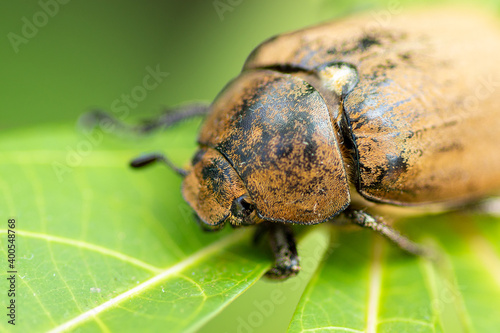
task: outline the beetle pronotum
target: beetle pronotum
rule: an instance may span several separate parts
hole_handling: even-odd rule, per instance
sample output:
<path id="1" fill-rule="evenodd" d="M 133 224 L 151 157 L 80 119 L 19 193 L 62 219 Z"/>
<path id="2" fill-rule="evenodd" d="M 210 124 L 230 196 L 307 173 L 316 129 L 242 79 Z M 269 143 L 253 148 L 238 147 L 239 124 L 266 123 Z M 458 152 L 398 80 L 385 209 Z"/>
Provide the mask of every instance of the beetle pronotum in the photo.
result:
<path id="1" fill-rule="evenodd" d="M 271 246 L 275 254 L 275 264 L 267 275 L 276 278 L 286 278 L 299 272 L 299 261 L 290 224 L 315 224 L 333 220 L 341 213 L 354 223 L 378 231 L 407 251 L 422 254 L 425 249 L 407 239 L 375 217 L 361 209 L 369 202 L 402 206 L 419 205 L 425 207 L 438 204 L 445 209 L 476 200 L 500 189 L 500 117 L 500 62 L 500 33 L 496 22 L 482 14 L 446 9 L 430 11 L 417 11 L 392 17 L 388 24 L 364 31 L 369 16 L 353 17 L 274 37 L 257 47 L 248 58 L 240 75 L 226 86 L 211 105 L 192 105 L 169 111 L 146 125 L 131 127 L 135 131 L 148 132 L 169 126 L 185 118 L 207 115 L 198 137 L 199 149 L 186 170 L 175 166 L 162 154 L 144 155 L 132 161 L 132 167 L 140 167 L 155 161 L 163 161 L 183 177 L 182 193 L 204 229 L 218 230 L 227 222 L 234 226 L 259 225 L 258 235 L 268 231 Z M 96 121 L 113 118 L 96 111 L 89 119 Z"/>

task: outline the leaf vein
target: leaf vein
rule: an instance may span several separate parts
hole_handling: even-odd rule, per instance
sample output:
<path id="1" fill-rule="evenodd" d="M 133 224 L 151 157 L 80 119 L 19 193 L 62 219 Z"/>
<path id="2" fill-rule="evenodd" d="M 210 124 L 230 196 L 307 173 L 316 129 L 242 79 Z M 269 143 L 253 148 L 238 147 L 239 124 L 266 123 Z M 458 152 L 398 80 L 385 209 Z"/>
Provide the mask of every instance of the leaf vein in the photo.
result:
<path id="1" fill-rule="evenodd" d="M 156 273 L 162 271 L 162 269 L 146 263 L 138 259 L 110 249 L 94 244 L 78 240 L 34 232 L 19 230 L 15 232 L 21 236 L 44 240 L 48 242 L 53 242 L 66 245 L 70 245 L 75 247 L 89 250 L 103 254 L 112 257 L 116 258 L 134 265 L 142 268 L 151 272 Z M 4 229 L 0 229 L 0 234 L 6 234 L 8 230 Z"/>
<path id="2" fill-rule="evenodd" d="M 326 327 L 322 327 L 307 329 L 302 330 L 302 332 L 312 332 L 324 330 L 336 330 L 344 332 L 361 333 L 366 333 L 363 331 L 344 327 L 328 326 L 324 326 Z"/>
<path id="3" fill-rule="evenodd" d="M 100 313 L 118 306 L 123 302 L 135 295 L 140 293 L 159 282 L 175 276 L 186 268 L 211 255 L 215 252 L 221 251 L 226 247 L 240 241 L 248 235 L 248 230 L 235 231 L 231 236 L 227 236 L 216 242 L 196 252 L 182 261 L 164 270 L 159 274 L 129 290 L 105 302 L 94 308 L 89 310 L 51 330 L 50 333 L 63 332 L 83 323 L 95 317 Z"/>
<path id="4" fill-rule="evenodd" d="M 373 244 L 372 255 L 370 266 L 369 292 L 368 301 L 367 317 L 366 322 L 366 333 L 376 333 L 377 331 L 378 312 L 380 303 L 381 292 L 382 282 L 382 244 L 380 238 L 376 235 L 373 240 Z"/>

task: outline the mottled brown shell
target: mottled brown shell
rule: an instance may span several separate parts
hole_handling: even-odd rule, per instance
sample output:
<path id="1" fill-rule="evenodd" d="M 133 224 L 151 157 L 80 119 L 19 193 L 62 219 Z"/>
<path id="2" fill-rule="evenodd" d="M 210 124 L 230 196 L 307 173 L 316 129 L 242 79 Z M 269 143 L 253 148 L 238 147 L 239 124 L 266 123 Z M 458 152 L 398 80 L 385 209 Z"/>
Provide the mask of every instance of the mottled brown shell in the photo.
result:
<path id="1" fill-rule="evenodd" d="M 345 209 L 350 202 L 348 182 L 335 132 L 326 103 L 320 95 L 310 84 L 299 78 L 291 75 L 265 70 L 245 72 L 230 84 L 218 97 L 212 106 L 212 111 L 201 130 L 199 139 L 200 145 L 212 147 L 226 157 L 241 178 L 254 204 L 259 217 L 266 220 L 296 223 L 317 223 L 328 219 Z"/>
<path id="2" fill-rule="evenodd" d="M 484 14 L 448 9 L 394 15 L 380 25 L 370 16 L 359 16 L 278 36 L 262 44 L 250 55 L 241 74 L 222 91 L 212 105 L 199 137 L 200 151 L 193 160 L 193 166 L 183 185 L 183 196 L 207 225 L 218 225 L 225 221 L 238 225 L 261 219 L 305 224 L 322 222 L 343 211 L 350 203 L 350 184 L 367 200 L 398 205 L 432 204 L 440 202 L 455 203 L 472 200 L 500 190 L 500 46 L 499 25 Z M 236 198 L 247 198 L 259 217 L 244 221 L 232 212 Z"/>
<path id="3" fill-rule="evenodd" d="M 304 70 L 319 76 L 318 68 L 329 63 L 347 63 L 353 65 L 359 73 L 359 84 L 343 98 L 340 110 L 348 127 L 346 132 L 355 146 L 352 156 L 344 156 L 346 161 L 353 159 L 357 162 L 348 170 L 359 193 L 370 200 L 403 205 L 470 200 L 500 190 L 500 36 L 498 24 L 491 17 L 468 10 L 447 9 L 396 15 L 374 28 L 374 20 L 370 15 L 342 20 L 279 36 L 264 43 L 253 52 L 245 64 L 244 71 L 266 68 Z M 333 118 L 337 111 L 337 105 L 329 105 Z M 323 98 L 328 99 L 326 95 L 335 93 L 322 90 Z M 373 28 L 366 32 L 367 25 Z"/>

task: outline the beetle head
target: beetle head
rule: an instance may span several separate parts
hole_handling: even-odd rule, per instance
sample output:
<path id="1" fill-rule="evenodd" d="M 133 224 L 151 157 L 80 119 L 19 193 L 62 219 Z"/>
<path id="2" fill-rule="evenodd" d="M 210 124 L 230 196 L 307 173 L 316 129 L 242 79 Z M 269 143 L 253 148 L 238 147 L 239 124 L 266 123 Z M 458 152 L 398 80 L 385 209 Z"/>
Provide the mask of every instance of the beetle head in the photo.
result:
<path id="1" fill-rule="evenodd" d="M 242 225 L 254 224 L 256 217 L 254 210 L 254 205 L 249 198 L 243 183 L 232 166 L 220 153 L 213 149 L 207 148 L 202 148 L 195 155 L 192 162 L 192 168 L 185 178 L 182 187 L 183 197 L 193 209 L 202 224 L 202 227 L 212 230 L 216 230 L 222 227 L 225 221 L 237 226 Z"/>

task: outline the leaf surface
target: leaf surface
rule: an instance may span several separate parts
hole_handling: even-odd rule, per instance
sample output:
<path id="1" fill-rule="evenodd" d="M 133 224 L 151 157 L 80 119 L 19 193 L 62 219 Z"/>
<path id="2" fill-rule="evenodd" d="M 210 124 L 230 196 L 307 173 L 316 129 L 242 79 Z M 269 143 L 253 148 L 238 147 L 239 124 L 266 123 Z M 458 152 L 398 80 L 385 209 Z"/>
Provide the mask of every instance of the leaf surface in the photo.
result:
<path id="1" fill-rule="evenodd" d="M 500 238 L 499 220 L 491 217 L 455 213 L 409 219 L 399 225 L 408 230 L 407 234 L 436 248 L 444 256 L 440 261 L 433 261 L 406 255 L 385 240 L 367 230 L 359 231 L 337 231 L 336 236 L 337 247 L 315 273 L 301 299 L 290 325 L 290 332 L 495 332 L 500 328 L 500 319 L 495 313 L 500 304 L 500 281 L 498 273 L 500 266 L 500 253 L 498 245 Z"/>
<path id="2" fill-rule="evenodd" d="M 159 166 L 138 170 L 128 169 L 128 161 L 143 151 L 164 151 L 178 164 L 186 163 L 195 150 L 194 139 L 197 123 L 189 123 L 157 136 L 136 140 L 96 134 L 86 136 L 67 126 L 44 127 L 3 133 L 0 138 L 0 217 L 5 220 L 0 232 L 0 252 L 7 258 L 7 218 L 16 218 L 16 281 L 17 327 L 29 332 L 62 331 L 95 332 L 136 331 L 139 327 L 147 331 L 196 331 L 215 317 L 223 323 L 230 323 L 235 317 L 225 319 L 225 308 L 231 309 L 232 301 L 246 292 L 269 268 L 271 257 L 265 246 L 251 246 L 252 228 L 208 233 L 202 233 L 191 216 L 192 212 L 179 195 L 180 179 L 171 171 Z M 287 300 L 295 299 L 292 293 L 303 293 L 299 303 L 276 304 L 271 308 L 295 307 L 294 313 L 275 320 L 289 326 L 290 332 L 496 332 L 500 326 L 500 317 L 496 315 L 500 302 L 500 224 L 498 218 L 469 213 L 454 213 L 408 219 L 395 225 L 411 238 L 435 247 L 445 255 L 439 264 L 407 255 L 370 231 L 357 228 L 325 225 L 303 228 L 299 241 L 302 263 L 312 271 L 304 272 L 289 291 L 283 290 L 279 293 Z M 237 322 L 224 329 L 236 331 L 243 320 L 254 331 L 265 330 L 265 324 L 250 326 L 258 318 L 275 318 L 261 308 L 274 293 L 271 285 L 266 295 L 256 296 L 250 304 L 238 302 L 238 308 L 227 313 L 238 313 Z M 1 272 L 1 290 L 9 289 L 6 269 Z M 12 328 L 5 320 L 0 323 L 0 331 L 7 332 Z M 325 248 L 331 233 L 331 247 Z M 307 283 L 304 293 L 299 283 Z M 4 292 L 3 303 L 9 301 Z"/>
<path id="3" fill-rule="evenodd" d="M 73 129 L 61 127 L 6 134 L 0 139 L 1 201 L 0 214 L 4 219 L 15 218 L 16 222 L 18 326 L 29 332 L 60 331 L 77 328 L 82 331 L 135 331 L 138 326 L 146 325 L 149 330 L 160 330 L 167 327 L 170 332 L 192 330 L 206 322 L 257 280 L 269 268 L 270 258 L 250 245 L 250 230 L 225 230 L 219 233 L 203 233 L 191 217 L 189 209 L 179 196 L 180 182 L 172 172 L 160 166 L 139 172 L 128 168 L 128 161 L 142 150 L 170 146 L 172 156 L 188 156 L 192 145 L 176 142 L 176 129 L 164 136 L 132 142 L 109 138 L 97 132 L 89 136 L 76 136 Z M 6 247 L 7 231 L 5 227 L 0 229 L 3 257 L 7 256 Z M 3 271 L 3 291 L 7 287 Z M 2 320 L 3 331 L 9 327 Z"/>

